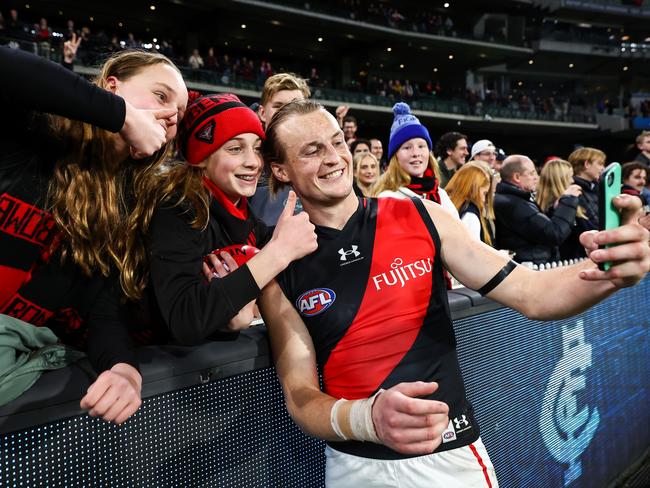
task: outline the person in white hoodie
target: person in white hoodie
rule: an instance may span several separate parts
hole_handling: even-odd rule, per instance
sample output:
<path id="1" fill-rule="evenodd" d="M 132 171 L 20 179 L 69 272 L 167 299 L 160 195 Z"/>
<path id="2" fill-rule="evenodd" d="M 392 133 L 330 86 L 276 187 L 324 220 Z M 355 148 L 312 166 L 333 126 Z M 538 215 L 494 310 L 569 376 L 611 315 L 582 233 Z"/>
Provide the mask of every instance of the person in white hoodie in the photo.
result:
<path id="1" fill-rule="evenodd" d="M 394 119 L 390 132 L 389 142 L 387 155 L 389 162 L 386 172 L 381 176 L 374 190 L 374 195 L 378 197 L 409 198 L 415 197 L 434 201 L 442 206 L 458 218 L 458 212 L 445 191 L 440 186 L 438 163 L 432 152 L 432 142 L 428 131 L 411 112 L 410 107 L 401 101 L 393 106 Z"/>

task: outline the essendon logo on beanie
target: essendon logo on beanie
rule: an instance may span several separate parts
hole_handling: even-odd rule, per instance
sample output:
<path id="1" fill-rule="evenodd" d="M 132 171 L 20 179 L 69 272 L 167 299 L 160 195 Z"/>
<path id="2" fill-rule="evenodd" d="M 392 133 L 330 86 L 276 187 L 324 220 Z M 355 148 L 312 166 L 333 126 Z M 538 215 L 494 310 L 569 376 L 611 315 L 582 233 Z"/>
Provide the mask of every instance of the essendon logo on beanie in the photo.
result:
<path id="1" fill-rule="evenodd" d="M 179 129 L 178 140 L 178 149 L 187 162 L 191 164 L 197 164 L 204 160 L 224 143 L 239 134 L 249 132 L 259 135 L 260 138 L 264 139 L 264 132 L 257 115 L 238 99 L 236 95 L 231 94 L 207 95 L 197 99 L 189 107 Z"/>
<path id="2" fill-rule="evenodd" d="M 212 144 L 214 139 L 214 131 L 216 124 L 214 120 L 210 120 L 205 126 L 199 129 L 195 135 L 196 139 L 209 144 Z"/>

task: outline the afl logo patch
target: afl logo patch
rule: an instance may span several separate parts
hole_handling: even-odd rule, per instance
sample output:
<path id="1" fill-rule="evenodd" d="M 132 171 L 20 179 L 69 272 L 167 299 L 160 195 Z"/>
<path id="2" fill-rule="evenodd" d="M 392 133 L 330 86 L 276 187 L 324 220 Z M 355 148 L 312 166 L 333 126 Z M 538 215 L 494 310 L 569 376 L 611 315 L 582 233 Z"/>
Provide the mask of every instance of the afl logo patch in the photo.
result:
<path id="1" fill-rule="evenodd" d="M 314 289 L 304 292 L 296 301 L 296 307 L 302 315 L 309 317 L 317 315 L 323 312 L 333 304 L 336 298 L 336 294 L 333 290 L 326 288 L 322 288 L 318 289 Z"/>

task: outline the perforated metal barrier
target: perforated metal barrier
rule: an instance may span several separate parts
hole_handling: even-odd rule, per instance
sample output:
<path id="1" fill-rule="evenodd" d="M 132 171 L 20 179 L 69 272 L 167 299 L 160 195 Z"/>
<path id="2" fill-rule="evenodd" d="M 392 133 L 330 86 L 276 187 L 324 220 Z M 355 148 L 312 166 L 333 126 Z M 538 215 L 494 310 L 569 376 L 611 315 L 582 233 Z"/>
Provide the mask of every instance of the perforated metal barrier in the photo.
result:
<path id="1" fill-rule="evenodd" d="M 120 427 L 85 416 L 79 416 L 16 433 L 2 436 L 0 454 L 2 461 L 1 487 L 71 487 L 105 486 L 116 487 L 173 487 L 190 486 L 213 487 L 321 487 L 324 482 L 324 447 L 321 443 L 302 434 L 286 413 L 279 385 L 272 367 L 146 399 L 134 417 Z"/>
<path id="2" fill-rule="evenodd" d="M 455 306 L 455 317 L 471 314 L 467 309 L 488 311 L 455 320 L 460 360 L 469 396 L 475 407 L 482 433 L 502 487 L 550 488 L 554 487 L 591 488 L 604 487 L 642 454 L 650 443 L 650 319 L 648 311 L 650 280 L 620 293 L 579 317 L 553 322 L 531 322 L 512 310 L 486 306 L 486 301 L 467 292 L 474 307 Z M 47 424 L 10 432 L 6 428 L 0 438 L 0 487 L 108 486 L 305 487 L 323 487 L 323 444 L 301 433 L 286 414 L 280 386 L 271 367 L 265 367 L 149 397 L 136 415 L 120 428 L 80 414 L 60 420 L 47 418 L 47 407 L 41 419 Z"/>

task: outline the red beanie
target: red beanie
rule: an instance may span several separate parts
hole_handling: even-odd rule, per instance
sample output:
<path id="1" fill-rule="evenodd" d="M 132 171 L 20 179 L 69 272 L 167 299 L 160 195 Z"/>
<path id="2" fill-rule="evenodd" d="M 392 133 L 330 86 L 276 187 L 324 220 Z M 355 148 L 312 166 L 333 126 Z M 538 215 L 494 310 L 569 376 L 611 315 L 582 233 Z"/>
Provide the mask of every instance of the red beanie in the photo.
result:
<path id="1" fill-rule="evenodd" d="M 187 162 L 194 165 L 203 161 L 220 148 L 224 143 L 240 134 L 247 133 L 254 133 L 264 140 L 265 136 L 260 120 L 257 115 L 233 94 L 215 94 L 201 97 L 193 101 L 188 107 L 179 130 L 177 146 L 179 151 Z"/>

